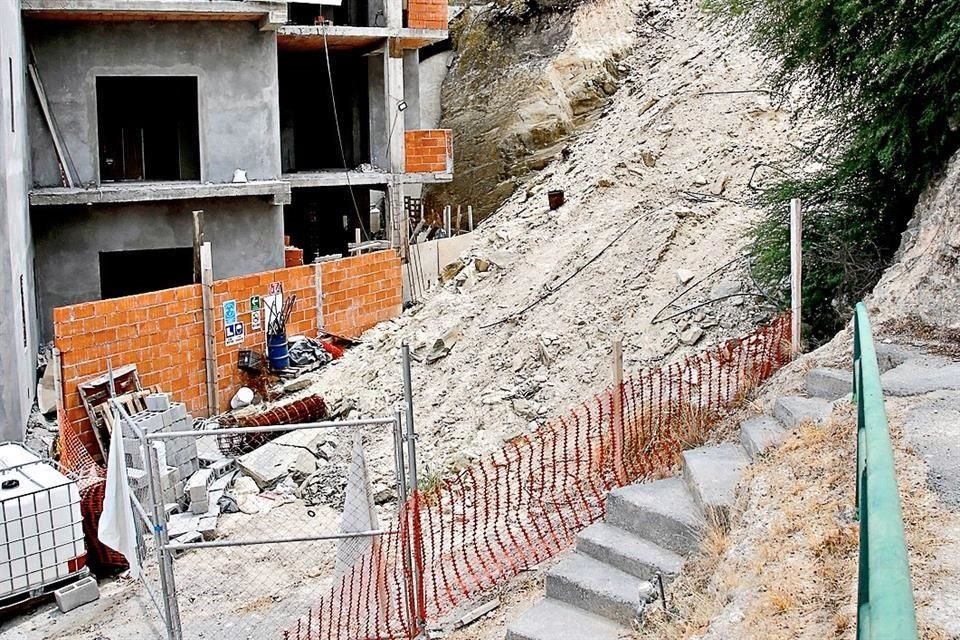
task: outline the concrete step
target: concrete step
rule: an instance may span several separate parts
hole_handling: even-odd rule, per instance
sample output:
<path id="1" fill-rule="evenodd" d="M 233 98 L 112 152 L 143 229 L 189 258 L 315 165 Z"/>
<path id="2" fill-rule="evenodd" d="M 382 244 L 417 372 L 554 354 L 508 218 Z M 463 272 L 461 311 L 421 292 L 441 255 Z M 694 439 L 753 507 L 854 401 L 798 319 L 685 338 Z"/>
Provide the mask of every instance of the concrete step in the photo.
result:
<path id="1" fill-rule="evenodd" d="M 629 636 L 630 630 L 604 618 L 552 599 L 544 599 L 527 610 L 508 627 L 505 640 L 620 640 Z"/>
<path id="2" fill-rule="evenodd" d="M 832 368 L 816 368 L 809 371 L 805 377 L 806 390 L 809 396 L 833 401 L 848 396 L 852 393 L 852 374 L 844 370 Z"/>
<path id="3" fill-rule="evenodd" d="M 778 420 L 768 416 L 758 416 L 747 420 L 742 423 L 740 429 L 740 437 L 741 443 L 749 456 L 754 458 L 772 448 L 778 446 L 785 440 L 787 432 Z"/>
<path id="4" fill-rule="evenodd" d="M 675 477 L 648 483 L 630 485 L 613 491 L 607 497 L 607 523 L 625 530 L 680 555 L 686 555 L 698 549 L 705 527 L 703 515 L 681 478 Z"/>
<path id="5" fill-rule="evenodd" d="M 637 616 L 640 604 L 640 586 L 643 581 L 618 569 L 581 554 L 574 553 L 550 569 L 547 573 L 545 583 L 546 596 L 629 627 Z"/>
<path id="6" fill-rule="evenodd" d="M 832 411 L 831 403 L 821 398 L 809 398 L 797 396 L 786 396 L 778 398 L 774 406 L 773 415 L 788 429 L 796 428 L 802 423 L 809 420 L 817 424 L 824 422 L 829 416 Z"/>
<path id="7" fill-rule="evenodd" d="M 749 458 L 745 450 L 738 444 L 725 443 L 720 445 L 701 447 L 683 452 L 683 476 L 692 494 L 706 516 L 722 527 L 728 527 L 735 501 L 736 489 L 744 470 L 749 464 Z"/>
<path id="8" fill-rule="evenodd" d="M 578 552 L 619 569 L 642 580 L 651 580 L 658 571 L 663 574 L 665 580 L 676 576 L 682 567 L 684 559 L 675 553 L 634 535 L 622 529 L 603 522 L 598 522 L 583 530 L 577 537 L 576 548 Z"/>

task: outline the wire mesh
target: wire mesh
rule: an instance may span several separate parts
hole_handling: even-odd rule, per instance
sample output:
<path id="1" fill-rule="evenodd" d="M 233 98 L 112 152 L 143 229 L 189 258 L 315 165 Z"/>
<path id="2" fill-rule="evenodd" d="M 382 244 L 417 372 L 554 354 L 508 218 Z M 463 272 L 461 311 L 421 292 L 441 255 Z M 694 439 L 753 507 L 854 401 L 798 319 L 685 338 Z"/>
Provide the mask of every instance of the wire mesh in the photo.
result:
<path id="1" fill-rule="evenodd" d="M 343 445 L 354 434 L 364 440 L 391 436 L 392 424 L 337 433 L 338 429 L 304 427 L 273 439 L 273 444 L 237 458 L 238 468 L 230 469 L 229 457 L 206 468 L 213 470 L 206 485 L 188 484 L 184 489 L 191 502 L 167 521 L 182 631 L 185 638 L 259 638 L 275 635 L 277 628 L 295 628 L 299 618 L 328 593 L 342 576 L 350 574 L 356 564 L 362 565 L 364 575 L 387 576 L 388 566 L 373 564 L 370 559 L 398 545 L 396 478 L 376 478 L 372 484 L 355 449 Z M 201 458 L 208 461 L 220 454 L 225 438 L 216 431 L 177 432 L 179 437 L 195 438 Z M 250 426 L 247 442 L 268 435 Z M 382 593 L 371 589 L 368 601 L 382 601 Z M 316 623 L 310 613 L 299 623 L 311 628 Z M 351 593 L 351 602 L 359 602 L 360 594 Z M 357 494 L 358 486 L 369 495 Z"/>

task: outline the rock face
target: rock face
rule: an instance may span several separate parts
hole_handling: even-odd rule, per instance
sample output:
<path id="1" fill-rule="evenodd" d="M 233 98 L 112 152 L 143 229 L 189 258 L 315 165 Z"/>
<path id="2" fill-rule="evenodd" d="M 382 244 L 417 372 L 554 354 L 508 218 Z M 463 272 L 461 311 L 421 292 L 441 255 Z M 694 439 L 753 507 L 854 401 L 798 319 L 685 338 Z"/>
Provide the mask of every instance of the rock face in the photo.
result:
<path id="1" fill-rule="evenodd" d="M 479 220 L 490 214 L 514 192 L 522 176 L 542 168 L 561 154 L 570 137 L 594 121 L 609 98 L 619 89 L 621 77 L 629 70 L 618 61 L 633 41 L 633 19 L 629 12 L 608 10 L 590 3 L 579 10 L 574 3 L 539 2 L 494 4 L 468 8 L 452 26 L 455 60 L 442 89 L 442 114 L 440 126 L 455 130 L 455 167 L 469 170 L 455 170 L 453 183 L 431 187 L 427 192 L 427 207 L 437 208 L 447 204 L 471 204 Z M 589 11 L 587 19 L 580 15 Z"/>
<path id="2" fill-rule="evenodd" d="M 953 157 L 943 178 L 921 197 L 914 215 L 905 232 L 894 264 L 886 271 L 875 289 L 870 302 L 873 317 L 878 320 L 914 314 L 927 323 L 955 329 L 960 328 L 960 214 L 960 153 Z"/>

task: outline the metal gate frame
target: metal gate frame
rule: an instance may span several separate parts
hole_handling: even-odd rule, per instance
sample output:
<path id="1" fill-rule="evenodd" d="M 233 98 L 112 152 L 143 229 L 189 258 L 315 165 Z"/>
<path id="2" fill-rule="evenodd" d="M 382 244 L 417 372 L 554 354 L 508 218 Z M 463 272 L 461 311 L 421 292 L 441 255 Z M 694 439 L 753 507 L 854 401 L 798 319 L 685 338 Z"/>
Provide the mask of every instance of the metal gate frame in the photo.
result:
<path id="1" fill-rule="evenodd" d="M 391 417 L 319 422 L 249 428 L 232 428 L 203 431 L 143 433 L 133 422 L 125 408 L 117 402 L 112 403 L 122 420 L 130 427 L 142 446 L 152 506 L 152 516 L 134 495 L 130 495 L 133 509 L 152 534 L 159 567 L 161 592 L 158 596 L 151 588 L 144 574 L 140 580 L 162 617 L 168 640 L 184 640 L 174 569 L 174 551 L 301 542 L 324 541 L 396 535 L 400 536 L 404 561 L 413 579 L 406 595 L 407 610 L 411 612 L 416 638 L 425 637 L 426 621 L 422 565 L 422 538 L 419 509 L 414 508 L 408 536 L 402 536 L 403 530 L 395 531 L 384 529 L 347 533 L 334 533 L 284 538 L 233 541 L 219 540 L 171 544 L 168 531 L 168 518 L 163 503 L 157 450 L 151 444 L 159 441 L 188 437 L 247 435 L 251 433 L 286 433 L 304 430 L 378 426 L 392 426 L 395 470 L 399 503 L 404 506 L 418 491 L 416 455 L 416 434 L 414 428 L 409 346 L 404 342 L 402 349 L 404 402 Z M 145 545 L 138 539 L 141 555 L 145 555 Z"/>

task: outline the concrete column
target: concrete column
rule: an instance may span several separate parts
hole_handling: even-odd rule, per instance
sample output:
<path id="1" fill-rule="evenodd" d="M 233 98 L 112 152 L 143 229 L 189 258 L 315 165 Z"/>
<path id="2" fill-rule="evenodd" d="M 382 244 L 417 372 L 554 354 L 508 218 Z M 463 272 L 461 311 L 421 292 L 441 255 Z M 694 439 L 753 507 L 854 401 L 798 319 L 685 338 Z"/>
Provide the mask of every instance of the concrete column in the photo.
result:
<path id="1" fill-rule="evenodd" d="M 403 25 L 403 13 L 402 15 L 403 5 L 402 0 L 384 0 L 384 8 L 387 25 L 385 26 L 392 28 L 401 28 Z"/>
<path id="2" fill-rule="evenodd" d="M 405 129 L 412 130 L 421 128 L 420 99 L 420 75 L 419 54 L 418 50 L 406 50 L 403 54 L 403 70 L 404 92 L 407 108 L 404 112 Z"/>
<path id="3" fill-rule="evenodd" d="M 404 80 L 403 53 L 398 40 L 391 38 L 385 51 L 384 60 L 384 109 L 386 117 L 387 131 L 387 155 L 389 171 L 393 173 L 404 173 L 404 139 L 405 123 L 404 112 L 400 112 L 400 107 L 404 100 Z"/>
<path id="4" fill-rule="evenodd" d="M 405 123 L 404 112 L 400 112 L 400 106 L 404 101 L 404 77 L 403 52 L 398 39 L 390 38 L 384 52 L 383 64 L 384 82 L 384 111 L 386 118 L 387 129 L 386 133 L 387 167 L 391 174 L 391 180 L 388 186 L 387 209 L 387 227 L 392 230 L 391 239 L 393 246 L 401 248 L 401 253 L 405 260 L 407 243 L 406 226 L 406 218 L 403 206 L 403 190 L 398 177 L 405 172 L 405 150 L 404 141 Z"/>
<path id="5" fill-rule="evenodd" d="M 36 313 L 32 239 L 27 194 L 29 178 L 29 148 L 27 142 L 27 111 L 23 34 L 17 1 L 0 3 L 0 106 L 0 306 L 4 311 L 0 316 L 0 441 L 8 440 L 19 441 L 24 438 L 26 422 L 36 391 L 35 371 L 37 346 Z"/>

